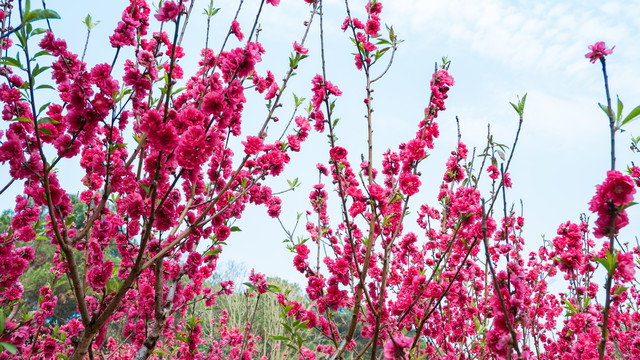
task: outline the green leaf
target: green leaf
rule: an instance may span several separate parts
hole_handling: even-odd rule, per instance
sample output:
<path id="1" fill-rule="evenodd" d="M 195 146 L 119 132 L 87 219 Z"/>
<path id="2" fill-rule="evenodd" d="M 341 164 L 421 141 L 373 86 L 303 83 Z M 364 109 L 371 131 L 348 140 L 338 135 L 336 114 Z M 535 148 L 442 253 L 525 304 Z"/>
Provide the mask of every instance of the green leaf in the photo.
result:
<path id="1" fill-rule="evenodd" d="M 607 271 L 609 275 L 609 276 L 613 275 L 613 270 L 614 272 L 617 262 L 617 257 L 613 257 L 615 256 L 608 250 L 607 251 L 607 256 L 605 260 L 605 258 L 601 258 L 595 257 L 593 259 L 602 265 Z"/>
<path id="2" fill-rule="evenodd" d="M 34 59 L 41 56 L 51 55 L 48 51 L 44 50 L 42 50 L 38 52 L 33 56 Z"/>
<path id="3" fill-rule="evenodd" d="M 0 342 L 0 345 L 6 350 L 15 355 L 17 351 L 17 349 L 15 345 L 10 343 L 2 342 Z"/>
<path id="4" fill-rule="evenodd" d="M 572 313 L 572 314 L 576 314 L 578 311 L 573 305 L 572 303 L 565 299 L 563 299 L 563 303 L 565 304 L 565 309 L 566 309 Z"/>
<path id="5" fill-rule="evenodd" d="M 213 249 L 209 251 L 203 255 L 205 257 L 218 254 L 219 253 L 223 250 L 221 249 Z"/>
<path id="6" fill-rule="evenodd" d="M 517 105 L 511 102 L 510 103 L 511 105 L 514 109 L 521 117 L 523 116 L 525 103 L 526 101 L 527 93 L 525 93 L 521 100 L 519 97 Z"/>
<path id="7" fill-rule="evenodd" d="M 45 71 L 51 67 L 46 66 L 42 67 L 40 67 L 38 63 L 32 72 L 32 76 L 35 77 L 39 74 Z"/>
<path id="8" fill-rule="evenodd" d="M 286 330 L 289 332 L 293 332 L 292 331 L 291 325 L 290 327 L 289 325 L 285 323 L 281 323 L 285 329 Z M 287 310 L 288 312 L 288 309 Z"/>
<path id="9" fill-rule="evenodd" d="M 514 103 L 510 102 L 510 104 L 514 109 L 517 113 L 518 112 L 518 108 Z"/>
<path id="10" fill-rule="evenodd" d="M 100 23 L 100 21 L 97 21 L 93 22 L 90 14 L 88 14 L 83 22 L 89 31 L 91 31 L 94 27 Z"/>
<path id="11" fill-rule="evenodd" d="M 32 123 L 32 120 L 24 117 L 19 117 L 15 119 L 10 120 L 13 121 L 18 121 Z"/>
<path id="12" fill-rule="evenodd" d="M 623 107 L 623 105 L 618 96 L 617 98 L 617 116 L 616 118 L 618 122 L 620 121 L 622 113 Z"/>
<path id="13" fill-rule="evenodd" d="M 287 341 L 291 339 L 285 336 L 269 336 L 270 341 L 271 340 L 280 341 Z"/>
<path id="14" fill-rule="evenodd" d="M 237 226 L 232 226 L 230 229 L 231 232 L 241 232 L 242 230 Z"/>
<path id="15" fill-rule="evenodd" d="M 6 56 L 1 58 L 0 59 L 0 65 L 7 65 L 17 67 L 21 69 L 23 69 L 22 65 L 19 59 L 20 58 L 14 58 Z"/>
<path id="16" fill-rule="evenodd" d="M 49 123 L 54 124 L 60 123 L 54 119 L 53 119 L 49 117 L 44 117 L 37 122 L 40 124 L 45 124 Z"/>
<path id="17" fill-rule="evenodd" d="M 57 90 L 52 86 L 47 84 L 43 84 L 38 86 L 37 85 L 36 89 L 46 89 Z"/>
<path id="18" fill-rule="evenodd" d="M 0 335 L 4 332 L 6 319 L 4 313 L 4 309 L 0 309 Z"/>
<path id="19" fill-rule="evenodd" d="M 51 130 L 50 130 L 46 128 L 39 127 L 38 129 L 39 131 L 40 132 L 46 135 L 52 135 L 52 134 Z"/>
<path id="20" fill-rule="evenodd" d="M 614 293 L 615 295 L 619 295 L 621 294 L 629 288 L 622 286 L 621 286 L 617 288 Z"/>
<path id="21" fill-rule="evenodd" d="M 599 106 L 603 111 L 606 115 L 608 118 L 609 114 L 609 107 L 607 106 L 601 105 L 603 104 L 598 103 Z"/>
<path id="22" fill-rule="evenodd" d="M 525 93 L 522 98 L 522 99 L 519 103 L 520 116 L 521 115 L 524 113 L 524 109 L 527 96 L 527 93 Z"/>
<path id="23" fill-rule="evenodd" d="M 39 108 L 38 114 L 42 113 L 51 103 L 49 102 L 43 105 Z M 41 119 L 37 122 L 40 123 L 44 122 L 43 121 L 43 119 Z M 54 119 L 48 118 L 49 119 L 53 120 Z"/>
<path id="24" fill-rule="evenodd" d="M 141 182 L 139 182 L 139 185 L 144 189 L 146 194 L 148 195 L 150 190 L 149 187 Z"/>
<path id="25" fill-rule="evenodd" d="M 47 10 L 37 9 L 39 10 L 28 11 L 23 17 L 23 23 L 30 23 L 38 20 L 49 19 L 60 19 L 60 15 L 56 12 L 52 10 L 46 9 Z"/>
<path id="26" fill-rule="evenodd" d="M 621 125 L 625 125 L 627 123 L 636 119 L 640 116 L 640 105 L 635 108 L 622 120 Z"/>
<path id="27" fill-rule="evenodd" d="M 41 34 L 46 32 L 47 30 L 48 29 L 40 28 L 36 28 L 31 32 L 31 36 L 33 36 Z"/>

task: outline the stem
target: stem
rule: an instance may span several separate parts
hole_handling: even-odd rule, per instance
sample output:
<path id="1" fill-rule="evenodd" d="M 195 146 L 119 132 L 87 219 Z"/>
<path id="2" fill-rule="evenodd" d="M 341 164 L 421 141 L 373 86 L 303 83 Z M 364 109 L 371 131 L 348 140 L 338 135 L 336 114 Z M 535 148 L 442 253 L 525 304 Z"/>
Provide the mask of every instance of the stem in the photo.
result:
<path id="1" fill-rule="evenodd" d="M 84 57 L 85 57 L 88 46 L 91 30 L 90 26 L 92 25 L 88 24 L 87 23 L 88 28 L 87 30 L 87 34 L 85 43 L 82 56 L 81 58 L 81 62 L 84 62 Z"/>
<path id="2" fill-rule="evenodd" d="M 613 272 L 608 272 L 605 287 L 606 294 L 605 303 L 605 307 L 603 313 L 603 321 L 602 328 L 601 339 L 598 345 L 599 360 L 603 360 L 604 358 L 606 348 L 606 344 L 608 336 L 608 328 L 609 316 L 611 304 L 611 292 L 612 280 Z M 615 212 L 612 217 L 609 236 L 610 241 L 609 245 L 609 251 L 613 253 L 614 248 L 615 230 L 615 223 L 617 216 Z"/>
<path id="3" fill-rule="evenodd" d="M 605 58 L 601 56 L 600 60 L 602 65 L 602 69 L 604 80 L 607 102 L 607 113 L 609 120 L 610 131 L 611 153 L 611 170 L 615 170 L 615 133 L 616 129 L 614 116 L 612 111 L 610 93 L 608 83 L 608 75 L 607 77 Z"/>
<path id="4" fill-rule="evenodd" d="M 609 119 L 611 150 L 611 171 L 615 170 L 615 133 L 616 129 L 615 124 L 615 120 L 612 112 L 611 101 L 608 83 L 608 78 L 606 70 L 606 62 L 604 57 L 601 57 L 600 60 L 602 65 L 602 69 L 607 100 L 607 114 Z M 609 272 L 605 285 L 606 295 L 604 312 L 603 313 L 603 319 L 601 340 L 598 346 L 599 360 L 603 360 L 604 359 L 606 343 L 608 335 L 608 326 L 611 298 L 612 274 Z M 611 222 L 611 232 L 609 235 L 610 242 L 609 251 L 613 252 L 614 248 L 616 214 L 614 212 Z"/>
<path id="5" fill-rule="evenodd" d="M 516 351 L 520 359 L 522 357 L 517 341 L 517 335 L 511 323 L 504 299 L 502 295 L 491 259 L 489 252 L 489 247 L 487 237 L 486 217 L 485 210 L 484 201 L 483 199 L 482 207 L 483 211 L 482 218 L 482 227 L 483 239 L 485 250 L 486 260 L 489 266 L 494 286 L 494 289 L 499 299 L 502 311 L 505 317 L 505 322 L 509 331 Z"/>

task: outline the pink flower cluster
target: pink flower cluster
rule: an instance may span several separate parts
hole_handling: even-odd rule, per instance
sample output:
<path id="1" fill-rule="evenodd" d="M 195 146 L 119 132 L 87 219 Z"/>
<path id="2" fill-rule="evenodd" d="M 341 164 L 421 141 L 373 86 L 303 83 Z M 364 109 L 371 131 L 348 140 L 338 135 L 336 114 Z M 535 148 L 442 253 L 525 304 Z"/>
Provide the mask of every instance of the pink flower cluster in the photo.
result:
<path id="1" fill-rule="evenodd" d="M 321 109 L 320 110 L 321 105 L 324 101 L 328 101 L 329 95 L 340 96 L 342 93 L 339 88 L 328 81 L 325 81 L 322 76 L 318 74 L 312 80 L 313 88 L 312 86 L 313 97 L 311 101 L 313 111 L 308 118 L 315 120 L 314 127 L 319 132 L 323 132 L 325 125 L 325 116 Z"/>
<path id="2" fill-rule="evenodd" d="M 595 223 L 594 236 L 598 238 L 615 236 L 622 227 L 626 226 L 629 222 L 625 208 L 633 201 L 633 196 L 636 192 L 634 181 L 629 177 L 617 171 L 612 170 L 607 173 L 607 177 L 603 183 L 596 186 L 596 194 L 589 203 L 589 210 L 593 212 L 597 213 L 598 217 Z"/>

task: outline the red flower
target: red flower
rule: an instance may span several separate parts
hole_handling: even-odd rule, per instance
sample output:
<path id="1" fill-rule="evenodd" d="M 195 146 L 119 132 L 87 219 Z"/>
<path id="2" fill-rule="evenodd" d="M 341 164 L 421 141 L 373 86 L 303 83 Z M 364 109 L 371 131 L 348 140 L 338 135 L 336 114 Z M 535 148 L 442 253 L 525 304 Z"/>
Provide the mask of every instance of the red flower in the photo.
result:
<path id="1" fill-rule="evenodd" d="M 337 146 L 330 150 L 330 157 L 336 161 L 341 161 L 345 159 L 346 159 L 347 154 L 347 150 L 341 147 Z"/>

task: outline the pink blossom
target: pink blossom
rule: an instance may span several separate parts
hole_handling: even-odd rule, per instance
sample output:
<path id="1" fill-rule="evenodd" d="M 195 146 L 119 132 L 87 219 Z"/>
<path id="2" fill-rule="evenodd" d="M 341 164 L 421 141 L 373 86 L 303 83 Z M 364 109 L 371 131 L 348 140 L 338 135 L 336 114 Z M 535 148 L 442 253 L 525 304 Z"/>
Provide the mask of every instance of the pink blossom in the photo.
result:
<path id="1" fill-rule="evenodd" d="M 595 43 L 594 45 L 590 45 L 589 48 L 590 52 L 585 55 L 586 58 L 589 58 L 591 63 L 595 63 L 597 60 L 604 59 L 604 56 L 611 54 L 615 46 L 609 49 L 607 49 L 604 42 L 600 41 Z"/>
<path id="2" fill-rule="evenodd" d="M 635 265 L 633 253 L 630 252 L 626 253 L 619 252 L 617 258 L 616 274 L 625 282 L 632 282 L 635 278 L 635 269 L 636 265 Z"/>
<path id="3" fill-rule="evenodd" d="M 171 21 L 175 21 L 180 12 L 185 6 L 181 4 L 180 6 L 173 1 L 169 0 L 164 2 L 162 6 L 158 11 L 158 14 L 154 15 L 157 20 L 162 22 Z"/>
<path id="4" fill-rule="evenodd" d="M 387 341 L 384 346 L 384 360 L 406 360 L 410 359 L 409 348 L 414 340 L 410 337 L 407 337 L 400 334 L 395 336 L 394 336 Z"/>
<path id="5" fill-rule="evenodd" d="M 326 298 L 326 302 L 329 307 L 335 311 L 344 306 L 345 306 L 345 299 L 347 292 L 343 290 L 339 290 L 338 285 L 334 285 L 328 286 L 325 298 Z"/>
<path id="6" fill-rule="evenodd" d="M 377 184 L 372 184 L 368 186 L 369 192 L 372 198 L 377 201 L 382 201 L 385 199 L 385 195 L 386 193 L 383 187 Z"/>
<path id="7" fill-rule="evenodd" d="M 364 43 L 363 41 L 363 46 L 364 50 L 368 52 L 372 52 L 376 50 L 377 48 L 373 43 L 366 41 Z"/>
<path id="8" fill-rule="evenodd" d="M 495 165 L 492 164 L 485 170 L 489 173 L 489 177 L 494 180 L 498 178 L 500 174 L 498 169 Z"/>
<path id="9" fill-rule="evenodd" d="M 294 42 L 294 50 L 298 53 L 304 55 L 308 53 L 308 49 L 304 48 L 302 45 L 297 43 L 297 42 L 298 41 Z"/>
<path id="10" fill-rule="evenodd" d="M 350 23 L 350 18 L 348 17 L 346 17 L 341 26 L 341 30 L 344 31 L 346 31 Z"/>
<path id="11" fill-rule="evenodd" d="M 372 37 L 377 37 L 380 30 L 380 19 L 376 16 L 371 15 L 373 16 L 367 21 L 366 25 L 365 30 L 368 35 Z"/>
<path id="12" fill-rule="evenodd" d="M 243 33 L 241 31 L 239 23 L 234 19 L 232 22 L 231 28 L 231 32 L 236 36 L 239 41 L 243 41 L 242 40 L 244 37 Z"/>
<path id="13" fill-rule="evenodd" d="M 242 144 L 245 145 L 245 153 L 249 155 L 253 155 L 257 154 L 261 151 L 262 151 L 264 147 L 263 143 L 263 139 L 260 138 L 255 136 L 248 136 L 246 141 L 243 141 Z"/>
<path id="14" fill-rule="evenodd" d="M 402 192 L 409 196 L 416 195 L 414 194 L 418 193 L 421 182 L 418 176 L 408 172 L 403 172 L 400 176 L 399 181 L 399 185 Z"/>
<path id="15" fill-rule="evenodd" d="M 338 162 L 343 160 L 346 159 L 347 154 L 347 150 L 339 146 L 336 146 L 330 150 L 330 154 L 331 158 Z"/>
<path id="16" fill-rule="evenodd" d="M 598 214 L 598 218 L 595 223 L 594 236 L 598 238 L 617 234 L 619 229 L 628 224 L 628 218 L 624 207 L 633 202 L 633 196 L 636 192 L 635 185 L 631 177 L 623 175 L 617 171 L 613 170 L 607 172 L 607 177 L 602 185 L 596 185 L 596 194 L 589 203 L 589 210 Z M 614 221 L 611 217 L 616 217 Z"/>
<path id="17" fill-rule="evenodd" d="M 268 288 L 265 275 L 260 273 L 255 273 L 254 269 L 252 269 L 249 278 L 250 282 L 254 285 L 259 294 L 263 294 L 267 292 Z"/>

